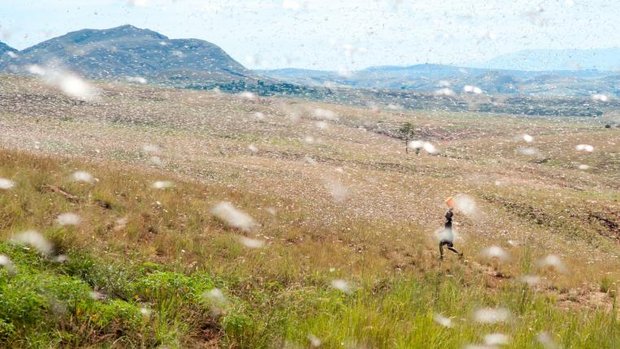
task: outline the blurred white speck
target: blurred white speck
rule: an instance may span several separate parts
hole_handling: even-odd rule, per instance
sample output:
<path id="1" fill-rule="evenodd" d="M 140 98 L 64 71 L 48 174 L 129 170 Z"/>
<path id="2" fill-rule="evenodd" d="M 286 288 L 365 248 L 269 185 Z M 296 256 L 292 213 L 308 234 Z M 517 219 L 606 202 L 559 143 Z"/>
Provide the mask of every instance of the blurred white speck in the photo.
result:
<path id="1" fill-rule="evenodd" d="M 89 83 L 84 80 L 80 77 L 72 73 L 66 72 L 59 73 L 50 80 L 52 84 L 58 86 L 64 94 L 75 99 L 86 101 L 94 101 L 99 95 L 99 91 Z"/>
<path id="2" fill-rule="evenodd" d="M 81 221 L 81 217 L 74 213 L 63 213 L 58 216 L 56 220 L 57 223 L 64 226 L 67 225 L 79 225 Z"/>
<path id="3" fill-rule="evenodd" d="M 349 68 L 344 66 L 340 66 L 337 71 L 337 74 L 341 77 L 345 78 L 349 78 L 353 76 L 353 72 Z"/>
<path id="4" fill-rule="evenodd" d="M 265 119 L 265 114 L 261 112 L 255 112 L 254 114 L 254 118 L 257 120 L 261 121 Z"/>
<path id="5" fill-rule="evenodd" d="M 151 313 L 152 313 L 151 309 L 145 307 L 141 307 L 140 309 L 140 313 L 145 317 L 150 317 Z"/>
<path id="6" fill-rule="evenodd" d="M 115 231 L 119 231 L 125 228 L 128 222 L 128 218 L 126 217 L 122 217 L 124 218 L 120 218 L 115 221 L 115 225 L 113 229 Z"/>
<path id="7" fill-rule="evenodd" d="M 528 156 L 538 156 L 541 154 L 539 150 L 537 148 L 531 147 L 521 147 L 516 150 L 520 153 L 520 154 Z"/>
<path id="8" fill-rule="evenodd" d="M 508 335 L 500 333 L 494 333 L 486 335 L 485 334 L 484 341 L 485 345 L 493 346 L 502 345 L 506 345 L 510 344 L 511 340 L 511 339 Z"/>
<path id="9" fill-rule="evenodd" d="M 462 213 L 470 217 L 475 217 L 479 214 L 479 210 L 475 201 L 471 196 L 464 194 L 458 194 L 453 197 L 454 202 L 454 206 L 457 211 Z"/>
<path id="10" fill-rule="evenodd" d="M 12 273 L 13 272 L 16 270 L 14 265 L 13 263 L 8 256 L 4 255 L 0 255 L 0 267 L 4 267 L 8 271 Z"/>
<path id="11" fill-rule="evenodd" d="M 246 92 L 241 92 L 239 95 L 239 97 L 249 100 L 256 100 L 257 98 L 256 94 L 255 94 L 251 92 L 245 91 Z"/>
<path id="12" fill-rule="evenodd" d="M 311 347 L 316 348 L 320 347 L 322 343 L 322 341 L 316 336 L 310 333 L 310 334 L 307 335 L 307 338 L 309 342 Z"/>
<path id="13" fill-rule="evenodd" d="M 273 207 L 268 207 L 267 206 L 266 211 L 273 216 L 276 216 L 277 212 L 277 210 Z"/>
<path id="14" fill-rule="evenodd" d="M 245 246 L 245 247 L 254 249 L 261 248 L 265 246 L 265 241 L 263 240 L 255 239 L 241 236 L 239 239 L 240 243 Z"/>
<path id="15" fill-rule="evenodd" d="M 471 85 L 465 85 L 463 89 L 463 91 L 467 93 L 480 94 L 483 92 L 479 87 Z"/>
<path id="16" fill-rule="evenodd" d="M 505 250 L 498 246 L 491 246 L 482 250 L 482 253 L 481 251 L 482 256 L 488 259 L 495 259 L 501 262 L 506 262 L 510 260 L 510 256 Z"/>
<path id="17" fill-rule="evenodd" d="M 237 209 L 229 202 L 220 202 L 211 209 L 211 213 L 216 217 L 228 225 L 233 228 L 239 229 L 243 231 L 249 232 L 258 226 L 258 225 L 251 216 L 242 211 Z"/>
<path id="18" fill-rule="evenodd" d="M 545 9 L 540 5 L 535 6 L 537 7 L 532 8 L 524 13 L 524 15 L 532 24 L 540 26 L 545 26 L 548 22 L 548 20 L 542 16 L 545 11 Z"/>
<path id="19" fill-rule="evenodd" d="M 160 147 L 156 145 L 152 144 L 144 144 L 142 148 L 145 153 L 148 153 L 156 155 L 160 155 L 161 151 Z"/>
<path id="20" fill-rule="evenodd" d="M 309 164 L 312 165 L 316 165 L 317 163 L 317 161 L 310 156 L 308 155 L 307 154 L 304 158 L 304 161 Z"/>
<path id="21" fill-rule="evenodd" d="M 534 139 L 531 135 L 527 134 L 524 134 L 523 133 L 522 138 L 525 142 L 530 143 L 534 141 Z"/>
<path id="22" fill-rule="evenodd" d="M 519 280 L 524 283 L 531 287 L 535 286 L 536 285 L 540 282 L 540 277 L 535 275 L 524 275 L 520 277 Z"/>
<path id="23" fill-rule="evenodd" d="M 325 121 L 317 121 L 315 124 L 316 127 L 320 129 L 325 129 L 329 126 L 328 125 Z"/>
<path id="24" fill-rule="evenodd" d="M 342 202 L 346 200 L 349 196 L 349 192 L 348 188 L 341 183 L 335 180 L 326 180 L 324 183 L 325 187 L 335 202 Z"/>
<path id="25" fill-rule="evenodd" d="M 429 142 L 424 142 L 423 147 L 423 148 L 427 153 L 432 154 L 436 154 L 439 152 L 437 148 L 432 144 Z"/>
<path id="26" fill-rule="evenodd" d="M 574 148 L 578 151 L 591 152 L 593 152 L 594 148 L 592 145 L 584 144 L 579 144 Z"/>
<path id="27" fill-rule="evenodd" d="M 449 88 L 442 88 L 435 91 L 435 95 L 440 96 L 453 96 L 455 95 L 454 91 Z"/>
<path id="28" fill-rule="evenodd" d="M 90 297 L 95 300 L 104 300 L 108 297 L 106 295 L 100 292 L 96 291 L 91 291 L 90 293 Z"/>
<path id="29" fill-rule="evenodd" d="M 247 55 L 245 58 L 247 65 L 252 66 L 256 66 L 261 65 L 261 59 L 259 55 L 258 54 L 255 54 L 251 55 Z"/>
<path id="30" fill-rule="evenodd" d="M 73 180 L 78 182 L 93 183 L 94 181 L 94 177 L 89 173 L 85 171 L 77 171 L 72 174 L 72 176 Z"/>
<path id="31" fill-rule="evenodd" d="M 579 166 L 578 164 L 578 169 L 581 170 L 586 170 L 590 169 L 590 166 L 585 164 L 580 164 Z"/>
<path id="32" fill-rule="evenodd" d="M 12 51 L 7 51 L 6 54 L 11 58 L 17 58 L 18 56 L 19 55 Z"/>
<path id="33" fill-rule="evenodd" d="M 156 181 L 152 183 L 151 187 L 155 189 L 165 189 L 170 188 L 174 186 L 173 182 L 169 181 Z"/>
<path id="34" fill-rule="evenodd" d="M 459 238 L 456 231 L 453 229 L 439 228 L 434 232 L 435 238 L 436 238 L 438 242 L 444 240 L 453 242 Z"/>
<path id="35" fill-rule="evenodd" d="M 52 243 L 47 240 L 43 235 L 36 231 L 32 230 L 27 231 L 23 232 L 16 235 L 11 239 L 14 242 L 20 244 L 28 245 L 36 249 L 40 253 L 44 255 L 50 255 L 53 251 L 53 247 Z"/>
<path id="36" fill-rule="evenodd" d="M 436 154 L 439 152 L 438 150 L 432 143 L 420 140 L 415 140 L 408 142 L 407 146 L 411 149 L 418 150 L 422 149 L 426 151 L 428 153 L 432 155 Z"/>
<path id="37" fill-rule="evenodd" d="M 415 150 L 416 149 L 422 149 L 424 145 L 424 141 L 418 140 L 414 140 L 409 142 L 408 143 L 408 147 Z"/>
<path id="38" fill-rule="evenodd" d="M 330 121 L 337 121 L 338 117 L 336 113 L 330 110 L 320 108 L 316 108 L 313 112 L 313 116 L 318 119 Z"/>
<path id="39" fill-rule="evenodd" d="M 205 292 L 203 295 L 204 298 L 208 300 L 212 303 L 212 305 L 220 307 L 226 305 L 228 301 L 221 290 L 217 288 L 214 288 Z"/>
<path id="40" fill-rule="evenodd" d="M 30 65 L 26 67 L 28 72 L 34 75 L 40 76 L 44 82 L 61 90 L 66 95 L 72 98 L 85 101 L 91 101 L 96 99 L 99 95 L 99 90 L 74 73 L 58 68 L 44 68 L 38 65 Z"/>
<path id="41" fill-rule="evenodd" d="M 313 144 L 315 141 L 314 137 L 310 136 L 305 136 L 304 138 L 304 142 L 308 144 Z"/>
<path id="42" fill-rule="evenodd" d="M 556 344 L 551 335 L 547 332 L 541 332 L 536 337 L 539 343 L 546 349 L 558 349 L 560 348 L 558 344 Z"/>
<path id="43" fill-rule="evenodd" d="M 591 96 L 592 100 L 597 101 L 603 102 L 607 102 L 609 100 L 608 96 L 607 96 L 603 94 L 595 94 Z"/>
<path id="44" fill-rule="evenodd" d="M 148 82 L 146 78 L 137 76 L 138 77 L 133 77 L 130 76 L 126 77 L 126 80 L 131 83 L 145 84 Z"/>
<path id="45" fill-rule="evenodd" d="M 0 189 L 7 190 L 12 189 L 15 185 L 16 184 L 12 181 L 8 179 L 4 178 L 0 178 Z"/>
<path id="46" fill-rule="evenodd" d="M 440 314 L 436 313 L 435 315 L 434 313 L 433 319 L 436 323 L 447 328 L 451 328 L 453 327 L 452 320 Z"/>
<path id="47" fill-rule="evenodd" d="M 30 65 L 26 67 L 27 70 L 30 74 L 42 76 L 45 75 L 46 71 L 45 69 L 38 65 Z"/>
<path id="48" fill-rule="evenodd" d="M 62 254 L 55 257 L 54 257 L 53 261 L 57 263 L 63 263 L 67 261 L 68 261 L 68 257 L 66 255 Z"/>
<path id="49" fill-rule="evenodd" d="M 204 293 L 203 294 L 204 299 L 206 300 L 211 311 L 215 315 L 220 315 L 227 306 L 228 306 L 229 302 L 228 300 L 221 290 L 217 288 L 211 290 Z"/>
<path id="50" fill-rule="evenodd" d="M 336 289 L 342 292 L 347 294 L 351 294 L 352 292 L 352 288 L 347 281 L 346 281 L 342 279 L 331 280 L 331 286 Z"/>
<path id="51" fill-rule="evenodd" d="M 257 153 L 259 149 L 253 144 L 251 144 L 248 146 L 248 150 L 253 153 Z"/>
<path id="52" fill-rule="evenodd" d="M 491 323 L 505 322 L 511 319 L 511 314 L 509 310 L 505 308 L 484 308 L 474 311 L 474 319 L 476 322 L 492 324 Z"/>
<path id="53" fill-rule="evenodd" d="M 151 163 L 157 166 L 161 166 L 160 167 L 164 166 L 164 163 L 162 159 L 158 156 L 153 156 L 149 159 Z"/>
<path id="54" fill-rule="evenodd" d="M 551 254 L 552 255 L 548 255 L 543 258 L 539 260 L 537 264 L 539 268 L 549 268 L 553 269 L 558 272 L 563 273 L 565 273 L 567 270 L 564 264 L 559 257 L 559 256 Z"/>
<path id="55" fill-rule="evenodd" d="M 465 346 L 462 348 L 467 349 L 497 349 L 497 347 L 495 346 L 491 346 L 484 344 L 469 344 Z"/>

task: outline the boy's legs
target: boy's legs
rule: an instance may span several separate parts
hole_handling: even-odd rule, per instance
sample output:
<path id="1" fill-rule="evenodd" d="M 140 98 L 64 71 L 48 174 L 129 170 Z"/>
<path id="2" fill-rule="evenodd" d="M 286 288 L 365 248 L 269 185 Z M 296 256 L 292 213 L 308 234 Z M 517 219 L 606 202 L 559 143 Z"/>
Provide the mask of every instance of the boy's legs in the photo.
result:
<path id="1" fill-rule="evenodd" d="M 461 253 L 453 247 L 453 243 L 451 241 L 445 240 L 441 240 L 439 244 L 440 254 L 440 259 L 443 260 L 443 246 L 446 245 L 449 250 L 457 254 L 461 257 L 464 255 Z"/>
<path id="2" fill-rule="evenodd" d="M 444 245 L 448 245 L 449 250 L 451 245 L 452 247 L 452 243 L 450 241 L 446 240 L 441 240 L 439 244 L 440 255 L 440 259 L 443 260 L 443 247 Z"/>

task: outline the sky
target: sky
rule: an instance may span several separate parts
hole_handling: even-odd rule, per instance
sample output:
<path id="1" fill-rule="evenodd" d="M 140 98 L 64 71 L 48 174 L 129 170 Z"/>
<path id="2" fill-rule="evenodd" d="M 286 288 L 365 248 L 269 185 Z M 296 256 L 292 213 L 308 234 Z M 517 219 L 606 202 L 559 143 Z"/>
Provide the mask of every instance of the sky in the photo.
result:
<path id="1" fill-rule="evenodd" d="M 508 0 L 350 0 L 247 0 L 243 1 L 203 0 L 0 0 L 0 40 L 17 49 L 23 49 L 48 39 L 84 28 L 103 29 L 128 24 L 153 30 L 172 38 L 197 38 L 211 42 L 221 47 L 240 63 L 251 69 L 271 69 L 289 67 L 345 71 L 380 65 L 409 65 L 425 63 L 451 64 L 465 66 L 477 65 L 496 56 L 525 49 L 601 48 L 620 47 L 620 22 L 616 19 L 620 11 L 620 0 L 550 0 L 546 1 Z"/>

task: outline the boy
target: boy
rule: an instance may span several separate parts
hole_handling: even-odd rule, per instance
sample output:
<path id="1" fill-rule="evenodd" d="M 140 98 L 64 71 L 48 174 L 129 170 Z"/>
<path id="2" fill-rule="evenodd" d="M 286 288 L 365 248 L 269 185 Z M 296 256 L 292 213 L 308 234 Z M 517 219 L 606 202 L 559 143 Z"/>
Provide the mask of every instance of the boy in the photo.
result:
<path id="1" fill-rule="evenodd" d="M 440 260 L 443 260 L 443 246 L 446 245 L 449 250 L 459 255 L 460 259 L 463 257 L 463 253 L 458 252 L 453 246 L 454 234 L 453 236 L 452 226 L 453 210 L 454 200 L 451 198 L 449 198 L 445 201 L 449 208 L 445 215 L 446 220 L 444 230 L 441 239 L 439 243 L 440 256 Z"/>

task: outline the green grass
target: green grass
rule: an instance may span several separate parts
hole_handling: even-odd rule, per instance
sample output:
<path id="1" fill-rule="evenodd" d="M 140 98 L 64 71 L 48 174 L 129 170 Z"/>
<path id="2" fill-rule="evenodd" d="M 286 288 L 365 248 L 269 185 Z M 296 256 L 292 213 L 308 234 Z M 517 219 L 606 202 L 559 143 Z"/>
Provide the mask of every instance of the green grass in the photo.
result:
<path id="1" fill-rule="evenodd" d="M 337 111 L 342 120 L 318 130 L 311 119 L 290 120 L 284 98 L 252 102 L 212 94 L 105 85 L 113 98 L 102 105 L 89 104 L 48 114 L 53 102 L 32 101 L 0 112 L 1 123 L 14 131 L 1 138 L 5 146 L 49 154 L 45 156 L 0 149 L 0 177 L 15 180 L 15 188 L 0 192 L 0 251 L 15 263 L 16 273 L 0 267 L 0 347 L 53 347 L 284 348 L 309 347 L 309 334 L 321 339 L 323 348 L 463 348 L 466 344 L 481 343 L 486 334 L 499 331 L 512 337 L 511 348 L 541 348 L 535 337 L 545 330 L 564 348 L 619 348 L 618 310 L 615 306 L 618 283 L 618 247 L 613 222 L 617 222 L 618 195 L 613 144 L 618 135 L 583 120 L 530 119 L 437 112 L 382 112 L 318 103 L 298 102 L 306 115 L 316 106 Z M 450 255 L 440 264 L 432 232 L 442 224 L 444 197 L 463 192 L 475 198 L 482 213 L 476 220 L 457 214 L 458 230 L 464 238 L 456 244 L 467 256 L 462 262 Z M 405 121 L 413 124 L 420 136 L 441 148 L 440 156 L 404 154 L 404 142 L 373 132 L 379 120 L 385 121 L 381 127 L 397 131 Z M 257 232 L 245 233 L 230 229 L 212 216 L 209 210 L 219 201 L 230 201 L 262 225 Z M 55 244 L 55 253 L 69 257 L 61 264 L 9 242 L 13 234 L 35 228 Z M 510 309 L 512 321 L 493 325 L 475 324 L 471 315 L 477 308 L 500 306 Z M 536 146 L 552 159 L 540 165 L 514 151 L 524 143 L 514 138 L 523 133 L 533 134 Z M 479 256 L 480 249 L 497 244 L 512 254 L 512 262 L 499 266 Z M 536 267 L 537 260 L 550 253 L 560 255 L 570 272 L 562 275 Z M 333 178 L 349 188 L 352 196 L 343 202 L 334 202 L 324 187 L 325 178 Z M 142 145 L 158 143 L 165 168 L 150 167 Z M 83 220 L 78 227 L 61 227 L 54 221 L 59 213 L 76 212 Z M 267 241 L 264 249 L 247 249 L 236 238 L 244 234 Z M 99 179 L 93 184 L 75 183 L 69 178 L 75 170 L 86 170 Z M 523 274 L 538 274 L 544 281 L 530 290 L 518 281 Z M 16 96 L 32 89 L 18 80 L 1 93 Z M 330 287 L 333 280 L 344 279 L 354 287 L 349 295 Z M 574 153 L 574 144 L 591 142 L 597 150 L 591 154 Z M 150 188 L 154 180 L 172 180 L 176 186 L 162 191 Z M 436 313 L 451 318 L 454 326 L 446 329 L 432 320 Z M 266 113 L 268 122 L 242 121 L 255 111 Z M 78 200 L 69 200 L 48 186 L 71 192 Z M 590 171 L 577 171 L 575 163 L 590 163 Z M 250 157 L 248 143 L 255 143 L 260 151 Z M 315 166 L 303 162 L 305 154 L 319 161 Z M 312 144 L 302 143 L 306 135 L 322 141 Z M 40 151 L 24 140 L 40 139 Z M 60 145 L 61 154 L 50 154 L 50 146 Z M 92 291 L 105 295 L 105 299 L 93 299 Z"/>
<path id="2" fill-rule="evenodd" d="M 553 333 L 564 347 L 585 348 L 614 348 L 620 344 L 620 331 L 614 311 L 583 309 L 561 310 L 553 298 L 538 294 L 517 283 L 509 283 L 495 291 L 486 289 L 480 275 L 472 278 L 458 265 L 450 273 L 431 271 L 415 277 L 372 278 L 356 280 L 353 293 L 347 294 L 329 287 L 330 275 L 316 275 L 296 284 L 284 285 L 274 280 L 226 277 L 197 272 L 186 274 L 169 270 L 164 266 L 151 263 L 129 266 L 96 260 L 86 255 L 70 254 L 66 263 L 54 263 L 30 250 L 8 243 L 1 243 L 0 253 L 10 256 L 17 270 L 14 274 L 3 268 L 0 272 L 0 342 L 7 346 L 36 348 L 66 346 L 154 347 L 161 345 L 181 347 L 212 339 L 204 335 L 214 335 L 223 347 L 268 348 L 286 343 L 307 346 L 309 333 L 320 338 L 325 348 L 336 348 L 348 343 L 384 348 L 453 347 L 480 342 L 485 334 L 499 332 L 512 336 L 511 348 L 539 348 L 535 337 L 542 331 Z M 492 325 L 481 325 L 471 321 L 471 314 L 479 307 L 506 306 L 514 316 L 509 322 Z M 226 297 L 226 304 L 215 304 L 203 294 L 219 285 Z M 452 318 L 454 326 L 446 329 L 432 320 L 436 313 Z M 90 296 L 93 288 L 108 296 L 101 301 Z M 212 312 L 215 305 L 221 308 L 218 314 Z M 147 316 L 140 311 L 144 308 L 151 312 Z"/>
<path id="3" fill-rule="evenodd" d="M 248 251 L 235 242 L 220 223 L 207 216 L 208 205 L 198 199 L 204 189 L 193 184 L 179 182 L 174 190 L 152 193 L 144 190 L 144 186 L 154 174 L 128 173 L 118 176 L 115 168 L 86 167 L 102 175 L 95 186 L 72 183 L 66 177 L 78 167 L 76 162 L 35 157 L 21 153 L 3 152 L 3 174 L 19 183 L 15 190 L 3 192 L 0 198 L 5 242 L 0 243 L 0 252 L 12 260 L 16 271 L 0 268 L 0 342 L 2 346 L 38 348 L 57 347 L 197 347 L 208 345 L 237 348 L 270 348 L 284 346 L 308 347 L 310 334 L 320 339 L 326 349 L 347 346 L 387 348 L 435 347 L 457 348 L 469 343 L 480 343 L 485 333 L 502 332 L 512 337 L 511 348 L 539 348 L 535 337 L 542 331 L 551 332 L 564 347 L 584 348 L 588 347 L 613 348 L 620 344 L 616 309 L 594 308 L 583 305 L 567 309 L 560 306 L 558 293 L 536 292 L 511 279 L 489 287 L 488 276 L 456 261 L 439 267 L 424 259 L 424 248 L 420 246 L 415 253 L 419 267 L 417 272 L 381 273 L 374 254 L 375 228 L 348 223 L 347 228 L 341 227 L 343 244 L 365 246 L 367 254 L 348 269 L 330 254 L 309 264 L 298 261 L 298 255 L 308 253 L 304 246 L 286 247 L 271 246 L 268 251 Z M 48 227 L 41 231 L 69 259 L 61 264 L 9 241 L 10 234 L 32 227 Z M 477 307 L 507 307 L 514 316 L 508 324 L 480 325 L 470 319 Z M 58 227 L 53 224 L 56 213 L 78 211 L 88 222 L 77 228 Z M 59 183 L 68 191 L 88 200 L 75 204 L 57 194 L 39 190 L 44 184 Z M 133 217 L 120 235 L 109 229 L 110 218 L 128 216 Z M 343 278 L 352 283 L 352 292 L 348 295 L 330 286 L 331 280 Z M 436 312 L 453 319 L 454 328 L 444 328 L 432 320 Z M 609 278 L 601 280 L 601 287 L 615 298 L 614 282 Z M 221 289 L 226 301 L 204 297 L 213 288 Z M 227 196 L 240 203 L 250 199 L 241 193 L 228 191 Z M 210 242 L 195 240 L 192 234 L 208 230 Z M 530 272 L 529 253 L 521 261 L 521 273 Z M 272 227 L 271 234 L 285 236 L 287 229 Z M 290 212 L 285 221 L 300 222 L 302 218 Z M 156 198 L 168 209 L 161 211 L 151 204 Z M 358 253 L 333 250 L 353 260 Z M 308 239 L 324 239 L 324 234 L 315 232 Z M 93 290 L 105 296 L 104 300 L 93 298 Z M 266 254 L 277 254 L 282 261 L 276 262 Z M 111 207 L 102 209 L 97 202 L 107 202 Z M 327 267 L 328 263 L 339 266 L 332 272 Z M 376 221 L 375 225 L 387 227 L 388 222 Z M 358 232 L 354 239 L 347 235 L 350 230 Z M 407 231 L 415 227 L 395 228 Z"/>

